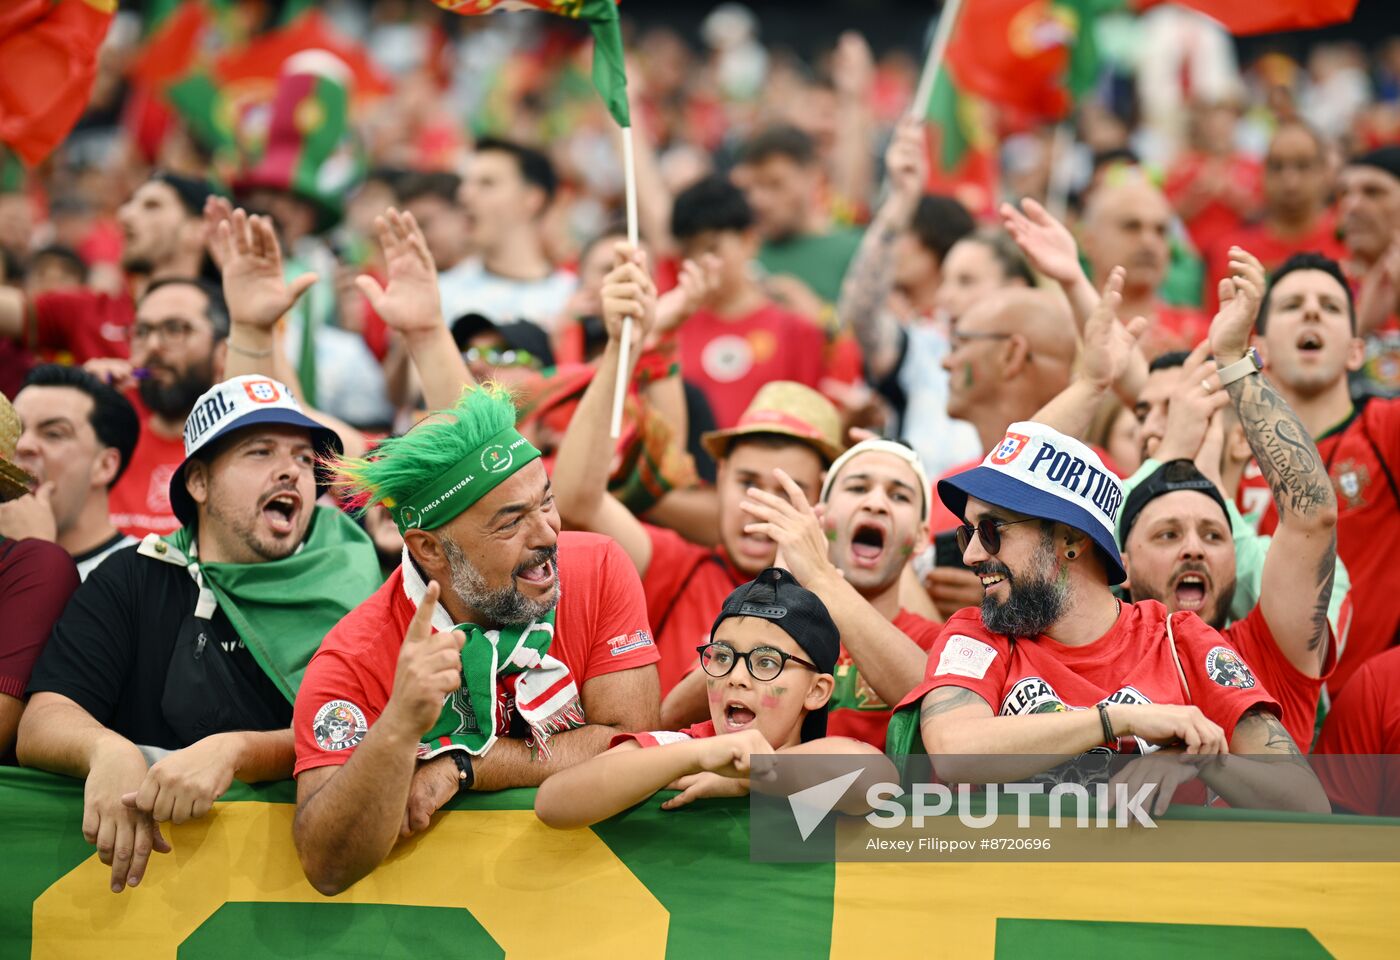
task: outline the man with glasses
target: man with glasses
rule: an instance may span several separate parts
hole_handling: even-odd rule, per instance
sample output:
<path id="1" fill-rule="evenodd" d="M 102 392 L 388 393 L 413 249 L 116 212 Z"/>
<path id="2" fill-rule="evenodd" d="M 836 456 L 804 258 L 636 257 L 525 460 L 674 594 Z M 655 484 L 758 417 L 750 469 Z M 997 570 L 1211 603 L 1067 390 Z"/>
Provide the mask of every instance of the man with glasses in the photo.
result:
<path id="1" fill-rule="evenodd" d="M 1000 441 L 1010 423 L 1028 418 L 1068 386 L 1076 353 L 1075 323 L 1063 300 L 1043 291 L 1008 288 L 983 299 L 954 321 L 950 349 L 943 359 L 949 385 L 948 416 L 973 424 L 984 452 Z M 941 613 L 947 615 L 980 599 L 980 586 L 968 571 L 954 566 L 936 566 L 924 583 Z M 939 504 L 932 505 L 930 531 L 934 535 L 952 530 L 961 520 Z M 956 466 L 942 476 L 950 476 L 974 466 L 977 461 Z"/>
<path id="2" fill-rule="evenodd" d="M 519 389 L 546 369 L 554 366 L 554 359 L 548 336 L 542 328 L 526 320 L 498 324 L 480 313 L 468 313 L 456 319 L 452 325 L 453 338 L 476 382 L 497 381 Z"/>
<path id="3" fill-rule="evenodd" d="M 979 610 L 963 610 L 950 619 L 931 651 L 924 680 L 900 706 L 920 705 L 920 734 L 941 779 L 959 782 L 983 772 L 970 754 L 999 754 L 998 779 L 1033 777 L 1086 752 L 1163 754 L 1139 774 L 1160 787 L 1151 794 L 1160 811 L 1180 785 L 1198 776 L 1231 805 L 1327 811 L 1325 796 L 1306 766 L 1266 764 L 1239 772 L 1205 760 L 1225 753 L 1297 757 L 1298 750 L 1278 719 L 1279 707 L 1259 683 L 1246 660 L 1192 612 L 1171 614 L 1156 600 L 1124 605 L 1110 588 L 1126 579 L 1114 532 L 1124 498 L 1120 483 L 1088 446 L 1034 421 L 1013 423 L 979 466 L 939 482 L 938 493 L 946 506 L 964 519 L 957 533 L 964 561 L 980 579 L 985 594 Z M 1192 756 L 1193 763 L 1177 763 L 1180 753 Z"/>
<path id="4" fill-rule="evenodd" d="M 106 357 L 127 357 L 129 348 L 128 331 L 134 319 L 134 302 L 144 294 L 148 284 L 169 277 L 193 277 L 199 275 L 204 259 L 205 228 L 201 217 L 210 189 L 207 181 L 159 171 L 137 188 L 116 215 L 123 234 L 122 266 L 128 277 L 128 289 L 117 296 L 88 289 L 49 292 L 30 299 L 15 287 L 0 287 L 0 337 L 18 340 L 23 346 L 49 355 L 66 354 L 75 364 Z"/>
<path id="5" fill-rule="evenodd" d="M 229 318 L 222 293 L 216 286 L 190 277 L 168 277 L 151 284 L 137 305 L 135 321 L 130 328 L 130 366 L 92 364 L 91 369 L 106 371 L 118 388 L 135 387 L 146 412 L 128 470 L 111 494 L 112 521 L 120 530 L 138 537 L 151 533 L 166 535 L 180 526 L 168 498 L 170 479 L 185 456 L 181 433 L 195 400 L 222 378 L 228 344 Z"/>

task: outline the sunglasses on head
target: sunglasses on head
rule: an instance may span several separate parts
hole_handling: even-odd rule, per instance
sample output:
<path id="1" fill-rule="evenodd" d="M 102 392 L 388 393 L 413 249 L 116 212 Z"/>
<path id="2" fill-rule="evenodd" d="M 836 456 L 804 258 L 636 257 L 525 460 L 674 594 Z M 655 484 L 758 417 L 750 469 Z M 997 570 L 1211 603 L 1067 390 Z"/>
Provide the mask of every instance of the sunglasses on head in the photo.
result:
<path id="1" fill-rule="evenodd" d="M 1029 517 L 1018 520 L 1004 520 L 984 515 L 976 525 L 965 523 L 957 527 L 955 531 L 957 543 L 961 553 L 966 552 L 974 534 L 978 537 L 984 551 L 991 556 L 997 556 L 1001 547 L 1001 528 L 1030 521 L 1039 518 Z"/>

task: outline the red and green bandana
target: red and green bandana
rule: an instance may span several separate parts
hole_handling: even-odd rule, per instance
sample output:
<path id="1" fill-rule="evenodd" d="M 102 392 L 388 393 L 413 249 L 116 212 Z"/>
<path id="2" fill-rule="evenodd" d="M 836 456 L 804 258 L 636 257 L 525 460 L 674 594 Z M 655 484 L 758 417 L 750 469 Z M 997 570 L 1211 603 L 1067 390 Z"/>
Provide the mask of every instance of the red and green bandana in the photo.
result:
<path id="1" fill-rule="evenodd" d="M 520 469 L 541 456 L 540 452 L 512 426 L 495 434 L 447 469 L 435 480 L 401 501 L 384 500 L 401 534 L 415 528 L 429 530 L 439 528 L 464 511 Z"/>

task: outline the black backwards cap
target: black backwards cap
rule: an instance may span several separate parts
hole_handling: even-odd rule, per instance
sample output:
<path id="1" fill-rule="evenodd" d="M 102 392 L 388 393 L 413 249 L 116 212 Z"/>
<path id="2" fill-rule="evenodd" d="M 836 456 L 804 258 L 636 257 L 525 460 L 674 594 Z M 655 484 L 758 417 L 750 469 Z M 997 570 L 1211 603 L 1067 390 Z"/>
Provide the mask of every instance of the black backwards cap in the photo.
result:
<path id="1" fill-rule="evenodd" d="M 761 572 L 754 580 L 735 589 L 725 601 L 711 628 L 711 641 L 722 621 L 737 617 L 753 617 L 770 621 L 778 626 L 796 642 L 822 673 L 833 674 L 840 652 L 840 633 L 822 600 L 815 594 L 802 587 L 789 571 L 771 567 Z M 827 712 L 824 707 L 808 714 L 803 723 L 801 740 L 805 742 L 825 737 Z"/>
<path id="2" fill-rule="evenodd" d="M 1179 491 L 1191 491 L 1201 493 L 1214 501 L 1224 514 L 1227 526 L 1231 523 L 1228 509 L 1222 495 L 1216 485 L 1202 474 L 1192 461 L 1185 459 L 1178 459 L 1162 465 L 1135 487 L 1127 497 L 1122 512 L 1120 525 L 1119 542 L 1125 547 L 1133 525 L 1141 511 L 1153 500 L 1162 495 Z"/>
<path id="3" fill-rule="evenodd" d="M 177 195 L 182 205 L 190 216 L 201 216 L 207 198 L 216 192 L 208 181 L 202 178 L 190 177 L 162 170 L 152 174 L 149 179 L 169 186 Z"/>

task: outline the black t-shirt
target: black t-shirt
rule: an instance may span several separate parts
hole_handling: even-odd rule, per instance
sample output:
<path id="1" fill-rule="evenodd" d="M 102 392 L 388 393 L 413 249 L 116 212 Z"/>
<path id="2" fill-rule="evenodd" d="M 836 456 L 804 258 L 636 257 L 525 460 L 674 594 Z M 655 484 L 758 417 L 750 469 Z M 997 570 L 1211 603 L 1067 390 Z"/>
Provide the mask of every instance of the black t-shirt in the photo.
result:
<path id="1" fill-rule="evenodd" d="M 290 727 L 292 706 L 254 660 L 221 608 L 208 621 L 195 616 L 198 588 L 186 568 L 139 555 L 134 545 L 111 554 L 74 593 L 31 675 L 28 693 L 54 692 L 72 699 L 99 722 L 137 744 L 180 750 L 210 734 L 240 730 L 271 730 Z"/>

